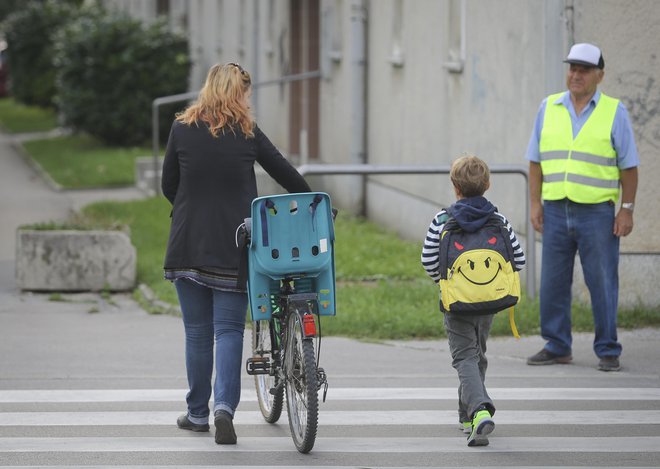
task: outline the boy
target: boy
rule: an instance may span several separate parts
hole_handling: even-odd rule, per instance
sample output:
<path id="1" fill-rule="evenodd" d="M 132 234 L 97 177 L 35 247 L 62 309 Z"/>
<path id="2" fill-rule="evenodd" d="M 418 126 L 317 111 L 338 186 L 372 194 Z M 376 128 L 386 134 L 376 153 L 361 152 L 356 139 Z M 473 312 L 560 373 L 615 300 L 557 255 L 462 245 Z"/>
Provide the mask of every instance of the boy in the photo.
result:
<path id="1" fill-rule="evenodd" d="M 460 383 L 458 391 L 459 399 L 458 413 L 461 427 L 468 436 L 467 441 L 468 446 L 488 446 L 488 435 L 493 431 L 495 424 L 492 418 L 495 412 L 495 408 L 488 394 L 484 383 L 487 366 L 486 351 L 486 344 L 493 318 L 493 311 L 476 311 L 469 313 L 455 313 L 445 312 L 444 323 L 452 356 L 452 366 L 457 370 Z M 493 215 L 500 218 L 506 229 L 513 253 L 512 265 L 515 271 L 521 270 L 525 263 L 524 253 L 509 222 L 482 194 L 490 187 L 488 166 L 479 158 L 470 155 L 460 157 L 453 162 L 450 173 L 457 201 L 447 209 L 441 209 L 431 222 L 424 243 L 421 258 L 422 265 L 430 277 L 438 284 L 441 277 L 440 264 L 440 245 L 443 229 L 449 217 L 453 218 L 464 232 L 474 233 L 480 230 Z"/>

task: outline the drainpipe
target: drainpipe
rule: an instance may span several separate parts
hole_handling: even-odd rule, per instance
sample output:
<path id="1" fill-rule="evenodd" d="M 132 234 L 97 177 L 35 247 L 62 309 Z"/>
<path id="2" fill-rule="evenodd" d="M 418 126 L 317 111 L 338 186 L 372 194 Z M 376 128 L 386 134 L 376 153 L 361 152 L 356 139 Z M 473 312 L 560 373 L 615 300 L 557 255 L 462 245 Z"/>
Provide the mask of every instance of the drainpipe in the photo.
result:
<path id="1" fill-rule="evenodd" d="M 351 164 L 367 164 L 366 145 L 366 102 L 367 98 L 366 89 L 366 35 L 367 7 L 366 0 L 351 0 L 350 17 L 351 39 L 349 61 L 351 109 L 350 116 L 350 126 L 351 130 L 349 151 Z M 359 215 L 366 216 L 366 175 L 356 175 L 350 184 L 352 199 Z"/>
<path id="2" fill-rule="evenodd" d="M 574 22 L 574 0 L 565 0 L 564 11 L 566 25 L 568 44 L 570 48 L 575 42 L 574 32 L 575 27 Z"/>

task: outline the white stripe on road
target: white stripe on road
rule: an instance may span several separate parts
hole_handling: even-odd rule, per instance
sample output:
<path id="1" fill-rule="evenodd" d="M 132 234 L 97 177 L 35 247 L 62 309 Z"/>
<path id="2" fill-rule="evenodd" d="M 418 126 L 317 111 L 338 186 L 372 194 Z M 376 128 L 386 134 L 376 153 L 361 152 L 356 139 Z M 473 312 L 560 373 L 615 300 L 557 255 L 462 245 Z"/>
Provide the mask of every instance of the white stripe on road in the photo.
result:
<path id="1" fill-rule="evenodd" d="M 74 466 L 67 465 L 66 469 L 172 469 L 173 466 L 146 466 L 108 465 L 100 466 L 96 465 Z M 516 465 L 514 469 L 603 469 L 603 466 L 540 466 L 536 465 L 532 466 L 520 466 Z M 222 469 L 282 469 L 283 465 L 253 466 L 248 466 L 222 465 Z M 31 469 L 51 469 L 58 466 L 29 465 L 31 466 L 1 466 L 4 469 L 25 469 L 28 467 Z M 370 464 L 369 469 L 415 469 L 421 466 L 371 466 Z M 176 469 L 218 469 L 218 465 L 210 466 L 203 466 L 177 465 Z M 318 466 L 314 465 L 312 469 L 356 469 L 356 466 Z M 617 469 L 657 469 L 659 466 L 617 466 Z M 481 469 L 502 469 L 502 466 L 477 466 Z M 466 466 L 452 466 L 445 469 L 462 469 Z"/>
<path id="2" fill-rule="evenodd" d="M 0 403 L 55 403 L 74 402 L 78 403 L 125 402 L 179 402 L 185 400 L 186 390 L 180 389 L 126 389 L 124 390 L 0 390 Z M 614 400 L 618 401 L 647 400 L 660 400 L 660 388 L 490 388 L 489 393 L 494 400 Z M 332 401 L 343 400 L 457 400 L 457 388 L 335 388 L 329 387 L 327 398 Z M 241 400 L 247 402 L 257 401 L 254 389 L 243 389 Z"/>
<path id="3" fill-rule="evenodd" d="M 67 465 L 66 469 L 172 469 L 173 466 L 146 466 L 108 465 L 101 466 L 95 465 L 75 466 Z M 603 469 L 603 466 L 540 466 L 536 465 L 532 466 L 522 466 L 516 465 L 514 469 Z M 253 466 L 248 466 L 222 465 L 222 469 L 282 469 L 283 465 Z M 31 466 L 0 466 L 4 469 L 51 469 L 58 466 L 29 465 Z M 218 465 L 211 466 L 185 465 L 177 465 L 176 469 L 218 469 Z M 370 464 L 369 469 L 415 469 L 421 466 L 371 466 Z M 314 465 L 312 469 L 356 469 L 356 466 L 318 466 Z M 617 469 L 657 469 L 659 466 L 617 466 Z M 502 466 L 477 466 L 481 469 L 502 469 Z M 466 466 L 449 466 L 445 469 L 462 469 Z"/>
<path id="4" fill-rule="evenodd" d="M 173 426 L 181 412 L 167 412 L 159 411 L 147 412 L 105 411 L 96 412 L 0 412 L 0 427 L 15 426 L 135 426 L 164 425 Z M 495 420 L 498 425 L 537 425 L 542 421 L 544 426 L 551 425 L 621 425 L 625 424 L 644 425 L 652 425 L 660 423 L 660 410 L 576 411 L 542 411 L 536 410 L 532 412 L 526 411 L 500 411 L 495 416 Z M 457 411 L 392 410 L 362 411 L 327 411 L 321 410 L 319 414 L 319 424 L 325 426 L 406 425 L 455 425 L 457 421 Z M 253 425 L 266 424 L 259 411 L 236 412 L 235 421 L 236 425 Z"/>
<path id="5" fill-rule="evenodd" d="M 0 438 L 0 453 L 125 452 L 247 452 L 251 453 L 260 452 L 297 452 L 289 437 L 240 438 L 237 445 L 216 445 L 211 435 L 207 437 L 191 438 L 158 438 L 154 437 L 134 438 L 123 437 L 37 438 Z M 566 437 L 546 437 L 542 438 L 524 437 L 491 437 L 489 446 L 477 450 L 494 453 L 546 452 L 559 453 L 575 452 L 622 453 L 660 453 L 660 437 L 586 437 L 582 438 Z M 464 437 L 453 438 L 317 438 L 313 453 L 428 453 L 465 452 L 467 447 Z"/>

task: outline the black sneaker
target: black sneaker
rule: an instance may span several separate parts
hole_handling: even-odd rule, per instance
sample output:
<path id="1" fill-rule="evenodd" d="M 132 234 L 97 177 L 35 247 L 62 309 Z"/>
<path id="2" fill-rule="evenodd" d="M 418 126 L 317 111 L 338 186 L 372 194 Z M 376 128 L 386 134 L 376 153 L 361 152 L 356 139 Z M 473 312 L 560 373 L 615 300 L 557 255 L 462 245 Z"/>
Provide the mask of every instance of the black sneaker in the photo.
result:
<path id="1" fill-rule="evenodd" d="M 219 410 L 215 412 L 215 425 L 216 429 L 215 436 L 215 440 L 216 444 L 236 444 L 237 440 L 237 437 L 234 429 L 232 416 L 227 412 L 223 410 Z"/>
<path id="2" fill-rule="evenodd" d="M 190 430 L 196 432 L 208 432 L 210 428 L 208 424 L 196 424 L 190 421 L 187 414 L 184 414 L 177 418 L 177 424 L 178 428 L 183 429 Z"/>
<path id="3" fill-rule="evenodd" d="M 555 354 L 550 352 L 544 348 L 541 351 L 527 359 L 527 365 L 541 365 L 564 364 L 569 364 L 572 360 L 571 354 L 563 356 Z"/>
<path id="4" fill-rule="evenodd" d="M 614 356 L 601 357 L 598 366 L 598 370 L 603 371 L 619 371 L 621 369 L 618 357 Z"/>

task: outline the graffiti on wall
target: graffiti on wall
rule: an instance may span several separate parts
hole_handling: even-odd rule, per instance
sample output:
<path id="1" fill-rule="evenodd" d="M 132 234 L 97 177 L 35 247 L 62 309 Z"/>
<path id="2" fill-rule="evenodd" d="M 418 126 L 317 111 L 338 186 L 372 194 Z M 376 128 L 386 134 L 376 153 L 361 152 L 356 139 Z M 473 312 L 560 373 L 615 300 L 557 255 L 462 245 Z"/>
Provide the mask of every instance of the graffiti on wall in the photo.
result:
<path id="1" fill-rule="evenodd" d="M 655 84 L 656 79 L 645 72 L 631 72 L 624 77 L 622 76 L 617 78 L 617 83 L 624 92 L 620 99 L 625 105 L 629 112 L 635 134 L 640 143 L 642 141 L 656 149 L 660 150 L 660 92 Z"/>

